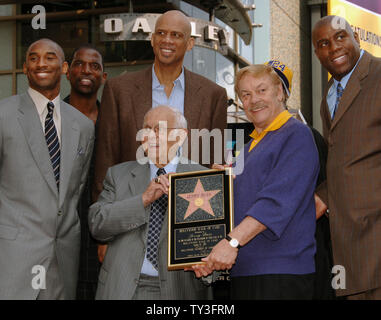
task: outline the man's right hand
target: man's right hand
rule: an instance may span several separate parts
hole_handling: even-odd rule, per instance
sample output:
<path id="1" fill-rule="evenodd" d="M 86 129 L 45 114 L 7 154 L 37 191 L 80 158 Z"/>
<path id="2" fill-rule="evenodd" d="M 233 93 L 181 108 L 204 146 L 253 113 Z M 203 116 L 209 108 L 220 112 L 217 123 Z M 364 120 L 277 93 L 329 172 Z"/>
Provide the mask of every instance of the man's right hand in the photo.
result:
<path id="1" fill-rule="evenodd" d="M 164 174 L 166 175 L 161 175 L 157 178 L 159 178 L 159 182 L 156 182 L 156 178 L 152 180 L 147 188 L 143 194 L 142 197 L 144 207 L 146 207 L 159 198 L 164 194 L 168 194 L 169 182 L 168 178 L 168 174 Z"/>

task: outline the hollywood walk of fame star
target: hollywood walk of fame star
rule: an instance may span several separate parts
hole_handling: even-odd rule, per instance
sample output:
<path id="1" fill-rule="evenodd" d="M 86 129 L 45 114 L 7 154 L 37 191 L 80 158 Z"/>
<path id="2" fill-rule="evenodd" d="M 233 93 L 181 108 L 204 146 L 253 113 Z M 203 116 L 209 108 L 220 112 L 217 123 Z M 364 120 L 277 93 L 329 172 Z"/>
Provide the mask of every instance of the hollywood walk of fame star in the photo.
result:
<path id="1" fill-rule="evenodd" d="M 215 190 L 205 191 L 201 182 L 199 178 L 193 193 L 189 193 L 177 194 L 182 198 L 188 201 L 189 203 L 187 210 L 184 217 L 184 220 L 191 215 L 198 209 L 201 209 L 213 216 L 215 215 L 210 205 L 209 200 L 214 197 L 217 193 L 222 190 Z"/>

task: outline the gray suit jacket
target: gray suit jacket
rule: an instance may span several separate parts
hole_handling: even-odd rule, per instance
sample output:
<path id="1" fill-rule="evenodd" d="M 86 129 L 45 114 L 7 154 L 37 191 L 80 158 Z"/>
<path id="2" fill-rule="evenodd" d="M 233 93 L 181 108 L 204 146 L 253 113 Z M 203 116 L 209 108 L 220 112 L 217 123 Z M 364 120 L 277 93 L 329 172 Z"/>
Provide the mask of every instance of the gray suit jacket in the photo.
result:
<path id="1" fill-rule="evenodd" d="M 34 266 L 43 266 L 47 272 L 52 259 L 56 254 L 60 280 L 64 288 L 65 299 L 74 299 L 75 295 L 78 269 L 80 232 L 80 224 L 76 208 L 79 196 L 84 185 L 89 165 L 94 142 L 94 124 L 77 110 L 61 100 L 61 138 L 60 191 L 58 192 L 44 134 L 36 108 L 29 95 L 25 93 L 0 100 L 0 250 L 1 254 L 0 265 L 0 299 L 35 299 L 40 291 L 32 288 L 32 279 L 38 275 L 31 272 Z"/>
<path id="2" fill-rule="evenodd" d="M 149 225 L 150 207 L 143 208 L 142 194 L 146 189 L 150 181 L 150 173 L 149 164 L 141 165 L 135 161 L 121 163 L 112 167 L 108 170 L 104 183 L 104 188 L 97 202 L 90 207 L 89 222 L 91 232 L 96 239 L 108 242 L 108 249 L 100 271 L 96 299 L 131 299 L 134 294 L 144 259 L 147 234 Z M 211 298 L 211 289 L 205 286 L 200 280 L 196 279 L 193 272 L 171 271 L 167 271 L 168 233 L 168 214 L 164 219 L 159 242 L 158 254 L 159 264 L 159 275 L 162 299 L 178 300 L 191 299 L 206 299 Z M 178 163 L 177 172 L 182 172 L 207 169 L 197 164 L 184 164 Z"/>

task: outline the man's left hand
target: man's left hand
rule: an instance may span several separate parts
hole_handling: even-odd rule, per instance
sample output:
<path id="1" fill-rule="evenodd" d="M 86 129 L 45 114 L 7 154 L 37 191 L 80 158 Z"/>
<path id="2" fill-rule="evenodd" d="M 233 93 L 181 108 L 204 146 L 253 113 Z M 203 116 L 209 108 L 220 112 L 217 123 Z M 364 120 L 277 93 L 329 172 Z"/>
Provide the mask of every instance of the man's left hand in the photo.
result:
<path id="1" fill-rule="evenodd" d="M 213 248 L 211 252 L 207 257 L 202 259 L 202 261 L 206 262 L 206 266 L 210 269 L 215 270 L 227 270 L 232 268 L 235 263 L 238 253 L 238 249 L 232 247 L 226 239 L 223 239 Z"/>

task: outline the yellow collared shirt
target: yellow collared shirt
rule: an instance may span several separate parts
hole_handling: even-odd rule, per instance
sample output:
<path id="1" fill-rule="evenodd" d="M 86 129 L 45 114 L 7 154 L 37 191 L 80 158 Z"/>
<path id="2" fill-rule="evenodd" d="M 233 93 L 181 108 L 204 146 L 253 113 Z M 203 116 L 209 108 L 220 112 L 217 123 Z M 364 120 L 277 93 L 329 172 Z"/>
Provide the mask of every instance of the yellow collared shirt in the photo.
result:
<path id="1" fill-rule="evenodd" d="M 279 114 L 273 121 L 269 126 L 260 133 L 259 133 L 254 129 L 253 131 L 250 135 L 253 139 L 249 149 L 249 152 L 263 139 L 268 132 L 277 130 L 281 128 L 292 116 L 290 112 L 287 110 L 285 110 Z"/>

